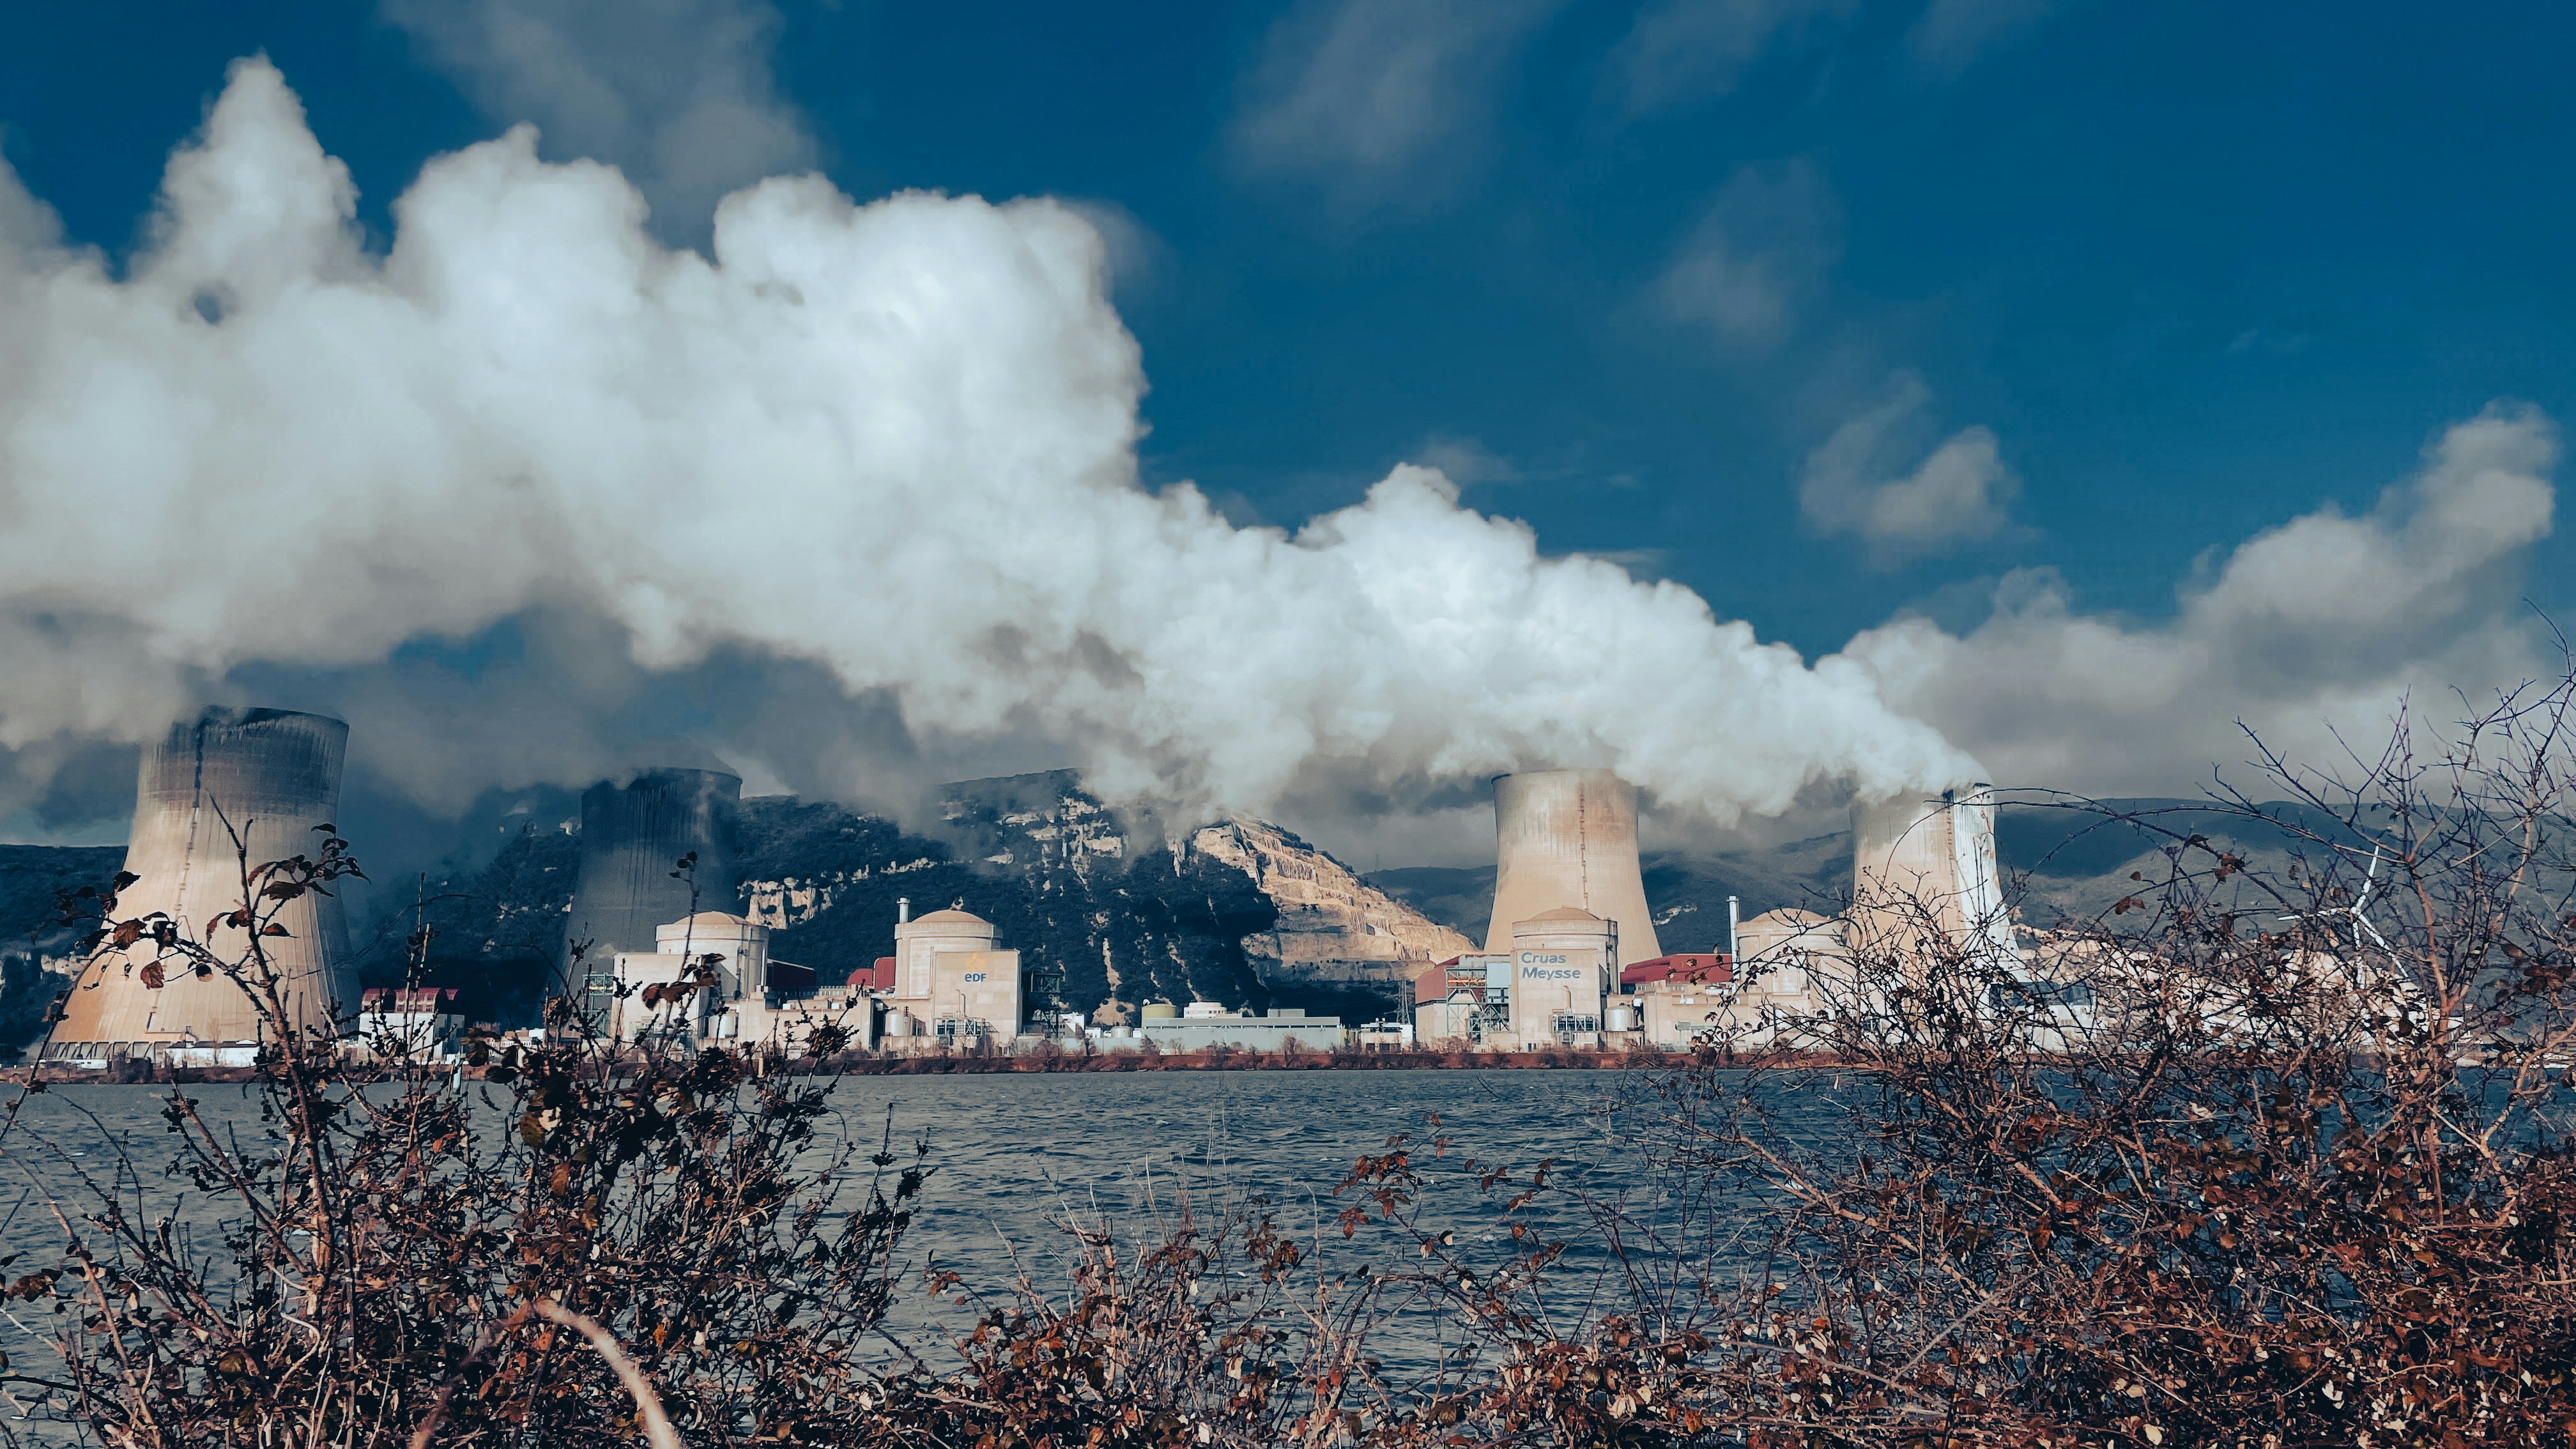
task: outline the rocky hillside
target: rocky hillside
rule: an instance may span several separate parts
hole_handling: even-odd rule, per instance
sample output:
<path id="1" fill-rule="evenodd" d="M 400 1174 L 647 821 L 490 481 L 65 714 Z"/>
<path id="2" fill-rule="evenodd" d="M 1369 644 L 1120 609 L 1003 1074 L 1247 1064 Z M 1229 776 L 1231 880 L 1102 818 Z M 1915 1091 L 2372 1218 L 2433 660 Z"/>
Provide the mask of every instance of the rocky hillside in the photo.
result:
<path id="1" fill-rule="evenodd" d="M 1256 821 L 1204 827 L 1191 836 L 1190 851 L 1244 872 L 1270 901 L 1278 913 L 1275 924 L 1244 939 L 1245 948 L 1261 977 L 1275 988 L 1317 984 L 1405 986 L 1428 965 L 1478 947 L 1468 936 L 1366 881 L 1334 858 L 1278 827 Z"/>
<path id="2" fill-rule="evenodd" d="M 740 855 L 746 911 L 774 927 L 773 953 L 816 968 L 825 981 L 839 980 L 891 951 L 898 901 L 909 898 L 915 913 L 957 905 L 995 922 L 1001 945 L 1020 950 L 1032 997 L 1105 1020 L 1129 1019 L 1143 1001 L 1209 999 L 1235 1004 L 1297 1004 L 1266 988 L 1242 947 L 1245 937 L 1268 928 L 1277 913 L 1247 875 L 1215 861 L 1177 858 L 1158 838 L 1143 838 L 1080 790 L 1070 772 L 965 783 L 951 788 L 945 807 L 947 840 L 904 835 L 892 822 L 826 804 L 764 799 L 745 802 Z"/>

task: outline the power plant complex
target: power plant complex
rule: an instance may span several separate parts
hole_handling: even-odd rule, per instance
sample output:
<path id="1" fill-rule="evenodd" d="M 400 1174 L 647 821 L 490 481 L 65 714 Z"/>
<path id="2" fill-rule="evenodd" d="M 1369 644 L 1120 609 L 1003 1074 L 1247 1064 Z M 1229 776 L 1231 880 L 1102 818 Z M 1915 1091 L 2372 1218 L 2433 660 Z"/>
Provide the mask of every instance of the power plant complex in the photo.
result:
<path id="1" fill-rule="evenodd" d="M 1995 856 L 1993 795 L 1986 787 L 1855 805 L 1851 909 L 1840 919 L 1784 909 L 1739 922 L 1730 897 L 1725 939 L 1702 953 L 1666 954 L 1644 890 L 1635 787 L 1605 769 L 1567 769 L 1496 777 L 1496 886 L 1482 950 L 1442 960 L 1416 977 L 1411 1021 L 1365 1028 L 1361 1041 L 1506 1049 L 1686 1047 L 1715 1033 L 1759 1041 L 1820 1007 L 1812 966 L 1859 943 L 1924 930 L 2010 952 L 2014 945 Z M 1351 1040 L 1338 1018 L 1282 1009 L 1257 1015 L 1211 1002 L 1146 1002 L 1133 1025 L 1096 1027 L 1079 1016 L 1034 1013 L 1020 952 L 962 903 L 916 915 L 901 901 L 889 954 L 838 987 L 770 953 L 770 927 L 735 911 L 739 777 L 720 771 L 661 767 L 592 786 L 582 797 L 579 859 L 553 985 L 593 1032 L 614 1040 L 762 1046 L 786 1052 L 1008 1050 L 1046 1040 L 1080 1050 L 1331 1049 Z M 450 1054 L 464 1030 L 452 989 L 355 989 L 337 897 L 309 893 L 261 904 L 282 931 L 261 937 L 284 1010 L 274 1019 L 227 973 L 184 970 L 152 935 L 105 944 L 78 965 L 43 1058 L 65 1066 L 248 1066 L 280 1030 L 332 1032 L 353 1051 Z M 348 727 L 338 720 L 284 710 L 209 708 L 143 751 L 118 919 L 154 919 L 232 959 L 216 924 L 243 908 L 246 868 L 315 852 L 338 807 Z"/>
<path id="2" fill-rule="evenodd" d="M 1680 1050 L 1707 1038 L 1760 1046 L 1825 1007 L 1819 969 L 1857 949 L 1921 950 L 1931 934 L 2012 956 L 2016 951 L 1995 848 L 1993 793 L 1989 787 L 1854 803 L 1851 908 L 1841 920 L 1787 908 L 1738 922 L 1731 897 L 1726 941 L 1707 953 L 1665 955 L 1643 889 L 1634 789 L 1605 770 L 1568 770 L 1501 776 L 1495 782 L 1498 848 L 1495 902 L 1484 951 L 1442 961 L 1416 979 L 1415 1038 L 1422 1043 L 1517 1049 L 1630 1046 Z"/>

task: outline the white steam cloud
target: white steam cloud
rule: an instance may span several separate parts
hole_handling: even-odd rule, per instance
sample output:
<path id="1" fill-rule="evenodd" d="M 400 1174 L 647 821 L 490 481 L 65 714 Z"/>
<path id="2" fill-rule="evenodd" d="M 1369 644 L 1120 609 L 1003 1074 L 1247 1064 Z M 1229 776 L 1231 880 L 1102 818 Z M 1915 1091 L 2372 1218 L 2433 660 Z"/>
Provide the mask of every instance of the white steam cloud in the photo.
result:
<path id="1" fill-rule="evenodd" d="M 1229 525 L 1189 486 L 1148 493 L 1137 481 L 1141 357 L 1106 297 L 1102 238 L 1066 206 L 909 193 L 859 206 L 817 177 L 766 180 L 721 202 L 709 259 L 652 240 L 638 192 L 606 165 L 542 163 L 527 128 L 431 163 L 395 206 L 396 234 L 383 256 L 363 247 L 347 171 L 323 151 L 274 68 L 241 61 L 200 136 L 172 157 L 154 240 L 123 272 L 52 237 L 46 214 L 0 169 L 0 559 L 0 740 L 24 775 L 67 739 L 141 739 L 202 697 L 240 697 L 262 669 L 398 683 L 398 648 L 528 618 L 592 620 L 609 660 L 565 688 L 759 659 L 746 687 L 792 677 L 796 709 L 891 710 L 916 741 L 1031 736 L 1057 742 L 1107 790 L 1203 815 L 1256 811 L 1315 784 L 1416 796 L 1510 768 L 1611 765 L 1672 806 L 1716 820 L 1783 809 L 1809 783 L 1847 778 L 1871 793 L 1946 781 L 1970 767 L 1936 732 L 1887 708 L 1870 666 L 1840 658 L 1811 669 L 1674 584 L 1643 585 L 1598 559 L 1542 560 L 1527 527 L 1462 509 L 1442 474 L 1400 466 L 1356 505 L 1289 533 Z M 574 753 L 540 766 L 579 784 Z"/>
<path id="2" fill-rule="evenodd" d="M 1956 635 L 1923 618 L 1902 618 L 1856 637 L 1833 662 L 1857 663 L 1876 676 L 1892 701 L 1975 749 L 2000 780 L 2120 793 L 2170 793 L 2253 756 L 2245 726 L 2296 762 L 2332 768 L 2383 744 L 2401 701 L 2440 727 L 2462 716 L 2458 694 L 2553 677 L 2563 669 L 2520 597 L 2533 548 L 2553 527 L 2558 435 L 2548 419 L 2527 405 L 2499 404 L 2435 437 L 2418 472 L 2385 490 L 2373 512 L 2353 518 L 2329 506 L 2252 537 L 2180 592 L 2172 620 L 2151 626 L 2077 612 L 2065 583 L 2047 570 L 2009 575 L 1982 625 Z"/>

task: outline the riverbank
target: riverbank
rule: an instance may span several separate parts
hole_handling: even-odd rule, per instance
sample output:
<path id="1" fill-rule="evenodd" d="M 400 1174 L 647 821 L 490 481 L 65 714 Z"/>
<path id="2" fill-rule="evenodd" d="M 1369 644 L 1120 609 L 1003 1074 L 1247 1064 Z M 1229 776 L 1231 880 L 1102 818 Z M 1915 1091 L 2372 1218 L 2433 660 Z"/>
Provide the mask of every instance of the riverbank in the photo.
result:
<path id="1" fill-rule="evenodd" d="M 1076 1073 L 1535 1070 L 1615 1071 L 1668 1069 L 1688 1062 L 1686 1055 L 1655 1050 L 1593 1050 L 1566 1048 L 1524 1051 L 1412 1050 L 1397 1048 L 1347 1048 L 1331 1051 L 1263 1052 L 1219 1047 L 1189 1052 L 1118 1051 L 1094 1053 L 1043 1051 L 1005 1054 L 945 1051 L 906 1053 L 847 1053 L 828 1059 L 798 1058 L 771 1062 L 764 1070 L 792 1075 L 875 1076 Z M 137 1060 L 101 1069 L 48 1066 L 40 1073 L 46 1083 L 77 1084 L 157 1083 L 164 1084 L 247 1082 L 258 1078 L 256 1067 L 172 1067 Z M 0 1083 L 25 1084 L 31 1071 L 23 1066 L 0 1070 Z M 465 1080 L 485 1080 L 489 1066 L 461 1067 Z"/>

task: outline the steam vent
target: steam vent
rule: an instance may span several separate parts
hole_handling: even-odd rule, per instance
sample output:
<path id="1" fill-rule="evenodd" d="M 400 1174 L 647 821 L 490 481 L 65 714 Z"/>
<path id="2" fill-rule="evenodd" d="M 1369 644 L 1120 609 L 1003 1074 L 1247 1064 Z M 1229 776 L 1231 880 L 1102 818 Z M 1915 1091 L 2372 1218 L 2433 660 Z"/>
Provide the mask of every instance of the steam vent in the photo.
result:
<path id="1" fill-rule="evenodd" d="M 736 832 L 741 780 L 730 773 L 680 768 L 642 770 L 624 785 L 603 780 L 583 795 L 581 859 L 575 894 L 566 923 L 569 941 L 592 942 L 584 961 L 590 974 L 609 973 L 617 952 L 651 953 L 657 949 L 657 927 L 699 911 L 736 909 Z M 694 903 L 689 880 L 672 878 L 677 860 L 693 852 L 697 855 Z"/>
<path id="2" fill-rule="evenodd" d="M 243 861 L 225 824 L 240 832 L 250 866 L 317 851 L 320 839 L 314 828 L 336 818 L 348 727 L 337 719 L 283 710 L 215 708 L 179 725 L 141 755 L 137 803 L 124 869 L 140 878 L 117 902 L 119 919 L 165 913 L 194 938 L 207 940 L 207 923 L 242 906 Z M 251 1042 L 270 1035 L 240 985 L 220 974 L 203 980 L 174 966 L 158 991 L 145 986 L 142 969 L 156 953 L 145 943 L 97 953 L 64 1004 L 66 1016 L 53 1035 L 55 1056 L 97 1043 Z M 338 899 L 307 895 L 282 906 L 275 918 L 288 935 L 266 941 L 294 1025 L 330 1028 L 357 1003 L 353 980 L 347 979 L 344 927 Z M 231 957 L 244 939 L 230 931 L 216 934 L 209 944 Z"/>
<path id="3" fill-rule="evenodd" d="M 1650 960 L 1662 955 L 1643 890 L 1638 851 L 1635 789 L 1608 770 L 1582 769 L 1504 775 L 1494 781 L 1498 837 L 1498 873 L 1485 951 L 1497 954 L 1513 950 L 1513 925 L 1560 907 L 1575 907 L 1616 924 L 1616 957 L 1622 961 Z"/>

